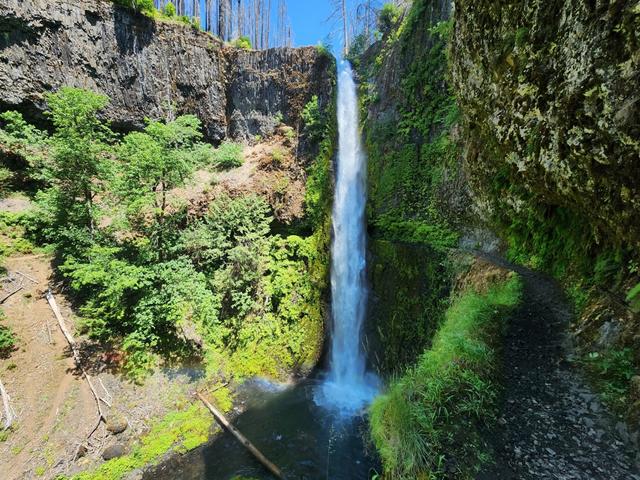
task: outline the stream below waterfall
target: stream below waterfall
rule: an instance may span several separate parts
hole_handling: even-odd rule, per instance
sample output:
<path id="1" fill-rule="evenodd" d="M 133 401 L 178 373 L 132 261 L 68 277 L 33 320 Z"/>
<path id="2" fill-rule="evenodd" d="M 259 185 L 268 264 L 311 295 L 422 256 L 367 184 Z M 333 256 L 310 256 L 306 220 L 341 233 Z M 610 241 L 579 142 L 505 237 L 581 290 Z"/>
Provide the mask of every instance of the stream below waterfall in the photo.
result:
<path id="1" fill-rule="evenodd" d="M 297 479 L 368 480 L 375 471 L 380 471 L 377 458 L 372 446 L 366 444 L 368 424 L 363 416 L 346 417 L 316 405 L 313 398 L 319 382 L 308 380 L 291 388 L 281 389 L 259 381 L 251 381 L 242 386 L 238 397 L 244 399 L 246 410 L 233 419 L 233 424 L 261 450 L 263 454 L 279 467 L 287 479 Z M 231 480 L 237 477 L 264 479 L 275 478 L 228 432 L 224 431 L 207 444 L 183 456 L 178 455 L 144 473 L 144 480 L 219 480 Z"/>
<path id="2" fill-rule="evenodd" d="M 340 68 L 338 82 L 338 114 L 339 142 L 335 193 L 332 219 L 333 230 L 331 281 L 332 325 L 327 368 L 292 388 L 282 388 L 261 380 L 247 381 L 240 389 L 237 397 L 243 404 L 243 413 L 233 419 L 234 425 L 270 460 L 277 465 L 288 479 L 369 479 L 378 467 L 377 457 L 366 440 L 368 427 L 365 415 L 367 406 L 379 390 L 379 379 L 367 369 L 366 353 L 362 347 L 362 330 L 367 314 L 366 228 L 365 223 L 366 188 L 366 157 L 362 148 L 359 125 L 357 88 L 350 65 L 344 61 Z M 230 433 L 225 431 L 206 445 L 183 456 L 176 456 L 145 473 L 144 480 L 195 479 L 273 478 Z"/>

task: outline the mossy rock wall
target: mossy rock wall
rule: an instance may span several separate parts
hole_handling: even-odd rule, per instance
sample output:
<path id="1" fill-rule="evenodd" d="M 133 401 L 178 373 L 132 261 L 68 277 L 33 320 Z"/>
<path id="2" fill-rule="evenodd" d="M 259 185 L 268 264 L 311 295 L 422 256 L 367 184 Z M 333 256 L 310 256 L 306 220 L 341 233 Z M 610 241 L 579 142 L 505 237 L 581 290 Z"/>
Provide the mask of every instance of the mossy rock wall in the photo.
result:
<path id="1" fill-rule="evenodd" d="M 439 324 L 446 306 L 451 283 L 449 279 L 449 268 L 445 255 L 426 246 L 399 243 L 382 240 L 375 240 L 370 243 L 369 271 L 370 275 L 370 294 L 368 328 L 367 336 L 372 360 L 376 369 L 383 374 L 397 373 L 416 359 L 430 343 L 432 337 Z"/>
<path id="2" fill-rule="evenodd" d="M 467 170 L 472 184 L 500 223 L 506 224 L 532 206 L 549 219 L 559 212 L 590 228 L 589 236 L 597 241 L 638 247 L 640 243 L 640 65 L 640 4 L 635 0 L 602 1 L 598 0 L 537 1 L 456 0 L 451 52 L 453 85 L 464 116 Z"/>

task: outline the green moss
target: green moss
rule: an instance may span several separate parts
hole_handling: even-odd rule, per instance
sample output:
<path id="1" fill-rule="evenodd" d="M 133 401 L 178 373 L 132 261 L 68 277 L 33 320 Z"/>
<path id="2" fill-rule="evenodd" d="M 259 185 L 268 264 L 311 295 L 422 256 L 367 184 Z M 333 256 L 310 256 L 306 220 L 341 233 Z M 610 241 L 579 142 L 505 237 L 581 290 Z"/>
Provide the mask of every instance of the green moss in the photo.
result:
<path id="1" fill-rule="evenodd" d="M 382 459 L 385 472 L 391 478 L 403 479 L 428 478 L 472 478 L 478 465 L 486 459 L 479 429 L 494 420 L 498 388 L 494 381 L 498 368 L 498 348 L 509 312 L 518 304 L 522 289 L 521 281 L 516 277 L 496 286 L 483 296 L 471 291 L 463 292 L 446 312 L 444 321 L 434 339 L 432 347 L 420 358 L 416 366 L 391 383 L 386 393 L 375 400 L 371 408 L 371 434 Z"/>
<path id="2" fill-rule="evenodd" d="M 430 343 L 436 329 L 440 324 L 447 306 L 451 274 L 451 267 L 445 254 L 426 246 L 392 242 L 384 240 L 373 240 L 369 246 L 371 254 L 370 271 L 372 296 L 376 299 L 380 299 L 372 310 L 367 324 L 371 325 L 372 331 L 368 334 L 371 351 L 376 352 L 375 363 L 379 371 L 384 374 L 401 373 L 408 365 L 412 364 Z"/>
<path id="3" fill-rule="evenodd" d="M 394 55 L 400 58 L 399 64 L 403 65 L 398 95 L 398 118 L 383 122 L 368 120 L 365 124 L 365 139 L 369 160 L 369 183 L 368 219 L 374 233 L 381 238 L 418 243 L 425 243 L 441 248 L 455 245 L 458 240 L 451 221 L 444 213 L 440 200 L 442 187 L 446 177 L 457 168 L 458 146 L 451 138 L 450 129 L 459 116 L 455 101 L 445 85 L 447 66 L 446 46 L 452 27 L 452 22 L 442 22 L 432 25 L 425 31 L 424 24 L 431 22 L 426 0 L 416 1 L 399 29 L 388 37 L 381 50 L 381 56 Z M 363 76 L 376 74 L 378 68 L 369 64 L 360 68 Z M 365 101 L 374 97 L 367 94 Z M 370 88 L 362 88 L 369 93 Z"/>
<path id="4" fill-rule="evenodd" d="M 26 237 L 26 229 L 28 214 L 20 213 L 0 212 L 0 260 L 5 257 L 18 253 L 23 254 L 27 254 L 32 253 L 36 250 L 36 246 Z"/>
<path id="5" fill-rule="evenodd" d="M 151 428 L 150 432 L 142 438 L 129 455 L 108 461 L 94 471 L 82 473 L 74 476 L 72 480 L 119 480 L 131 471 L 149 464 L 158 459 L 165 453 L 172 448 L 181 453 L 188 451 L 206 442 L 213 422 L 211 415 L 201 404 L 195 404 L 183 411 L 173 412 L 168 414 Z"/>

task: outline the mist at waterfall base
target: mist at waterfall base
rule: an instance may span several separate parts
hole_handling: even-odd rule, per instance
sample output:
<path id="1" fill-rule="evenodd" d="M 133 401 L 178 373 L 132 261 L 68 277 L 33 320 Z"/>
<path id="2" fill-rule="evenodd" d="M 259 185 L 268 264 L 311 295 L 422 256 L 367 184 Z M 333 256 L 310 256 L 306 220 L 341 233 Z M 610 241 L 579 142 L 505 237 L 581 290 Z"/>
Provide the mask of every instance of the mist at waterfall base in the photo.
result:
<path id="1" fill-rule="evenodd" d="M 339 73 L 338 102 L 339 149 L 332 221 L 333 235 L 331 275 L 332 323 L 330 360 L 327 378 L 318 389 L 314 399 L 319 405 L 336 410 L 346 416 L 352 415 L 369 403 L 378 391 L 378 382 L 376 376 L 366 371 L 366 359 L 362 346 L 362 328 L 366 314 L 367 302 L 365 210 L 366 202 L 366 159 L 363 151 L 359 128 L 359 106 L 356 86 L 351 68 L 347 62 L 343 62 Z"/>
<path id="2" fill-rule="evenodd" d="M 358 99 L 350 65 L 343 63 L 340 68 L 338 102 L 339 146 L 333 215 L 334 235 L 332 250 L 332 327 L 327 369 L 292 387 L 283 387 L 258 379 L 246 382 L 239 389 L 236 401 L 243 405 L 243 412 L 232 419 L 234 424 L 261 452 L 281 469 L 287 479 L 369 480 L 379 467 L 379 460 L 373 447 L 366 442 L 368 425 L 363 413 L 367 404 L 376 394 L 378 383 L 374 375 L 367 373 L 365 353 L 361 347 L 361 328 L 365 320 L 367 298 L 365 258 L 366 246 L 364 215 L 366 196 L 366 160 L 361 150 L 358 123 Z M 240 476 L 261 479 L 273 478 L 264 468 L 230 433 L 225 431 L 217 436 L 208 444 L 184 455 L 178 455 L 144 472 L 144 480 L 205 479 L 219 479 L 230 480 Z"/>

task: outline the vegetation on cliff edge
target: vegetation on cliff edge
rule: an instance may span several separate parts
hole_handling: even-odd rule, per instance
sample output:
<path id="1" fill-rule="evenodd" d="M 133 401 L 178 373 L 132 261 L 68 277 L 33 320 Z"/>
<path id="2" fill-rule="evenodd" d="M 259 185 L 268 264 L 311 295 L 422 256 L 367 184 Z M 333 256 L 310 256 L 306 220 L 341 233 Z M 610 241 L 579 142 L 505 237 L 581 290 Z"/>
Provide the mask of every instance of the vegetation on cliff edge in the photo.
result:
<path id="1" fill-rule="evenodd" d="M 497 378 L 499 368 L 500 346 L 509 312 L 517 305 L 521 296 L 522 284 L 518 276 L 496 285 L 483 295 L 471 290 L 462 291 L 446 311 L 444 319 L 434 338 L 432 347 L 421 356 L 416 365 L 391 383 L 386 393 L 376 399 L 371 408 L 371 432 L 376 446 L 382 458 L 385 475 L 393 479 L 435 478 L 472 478 L 478 466 L 487 460 L 486 453 L 483 449 L 480 429 L 494 421 L 499 386 Z"/>

